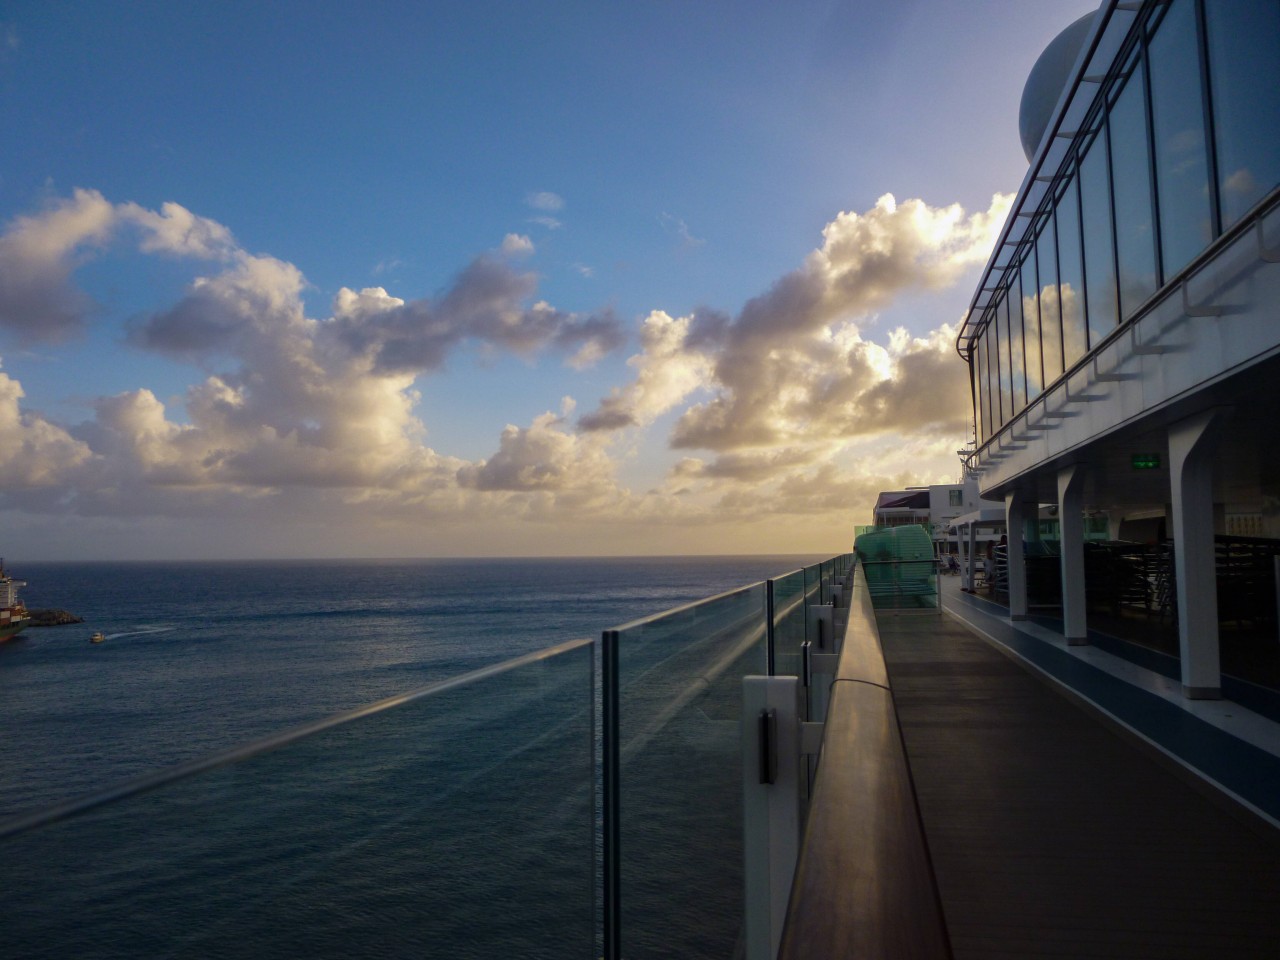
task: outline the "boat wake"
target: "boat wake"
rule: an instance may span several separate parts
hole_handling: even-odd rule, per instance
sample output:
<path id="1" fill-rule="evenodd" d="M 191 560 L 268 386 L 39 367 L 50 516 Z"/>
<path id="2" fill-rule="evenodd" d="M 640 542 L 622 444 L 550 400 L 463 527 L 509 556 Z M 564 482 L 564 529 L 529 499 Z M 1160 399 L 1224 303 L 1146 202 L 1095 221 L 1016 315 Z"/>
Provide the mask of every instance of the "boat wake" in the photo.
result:
<path id="1" fill-rule="evenodd" d="M 175 627 L 171 626 L 147 626 L 128 631 L 109 634 L 105 636 L 105 640 L 112 640 L 124 637 L 140 635 L 147 635 L 172 631 Z"/>

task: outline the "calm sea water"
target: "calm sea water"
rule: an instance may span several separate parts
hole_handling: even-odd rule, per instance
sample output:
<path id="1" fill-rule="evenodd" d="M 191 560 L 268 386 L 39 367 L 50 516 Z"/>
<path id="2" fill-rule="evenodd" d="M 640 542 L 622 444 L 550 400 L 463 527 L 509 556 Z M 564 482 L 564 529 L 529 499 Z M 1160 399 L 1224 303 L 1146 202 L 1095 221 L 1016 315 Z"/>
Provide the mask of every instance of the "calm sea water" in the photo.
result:
<path id="1" fill-rule="evenodd" d="M 42 807 L 152 770 L 245 743 L 274 731 L 421 687 L 427 683 L 534 650 L 794 569 L 824 556 L 178 563 L 10 563 L 15 574 L 29 583 L 23 595 L 28 606 L 65 608 L 85 618 L 84 624 L 29 630 L 0 649 L 0 816 Z M 108 637 L 101 645 L 86 642 L 95 629 Z"/>
<path id="2" fill-rule="evenodd" d="M 592 648 L 581 648 L 316 734 L 287 746 L 5 840 L 0 848 L 0 938 L 6 957 L 106 960 L 171 957 L 228 958 L 558 958 L 600 955 L 600 741 L 592 719 L 599 694 Z M 824 557 L 175 564 L 28 564 L 20 569 L 30 607 L 64 607 L 86 618 L 82 625 L 32 630 L 0 649 L 0 814 L 32 810 L 277 731 L 779 574 Z M 764 650 L 754 601 L 736 596 L 698 613 L 628 634 L 622 672 L 624 949 L 629 957 L 717 958 L 736 954 L 741 920 L 740 835 L 739 675 L 764 670 Z M 86 642 L 95 629 L 108 636 L 102 645 Z"/>

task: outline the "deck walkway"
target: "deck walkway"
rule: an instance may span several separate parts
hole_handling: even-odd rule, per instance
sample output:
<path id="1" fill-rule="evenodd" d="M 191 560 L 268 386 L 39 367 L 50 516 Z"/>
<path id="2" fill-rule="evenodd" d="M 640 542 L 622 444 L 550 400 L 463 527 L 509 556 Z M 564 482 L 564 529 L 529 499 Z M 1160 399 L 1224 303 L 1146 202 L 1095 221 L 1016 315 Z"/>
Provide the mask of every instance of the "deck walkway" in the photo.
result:
<path id="1" fill-rule="evenodd" d="M 1280 957 L 1280 830 L 1198 787 L 1171 762 L 1066 696 L 1002 648 L 949 615 L 879 616 L 878 623 L 905 743 L 956 958 L 1015 957 L 1221 958 Z"/>

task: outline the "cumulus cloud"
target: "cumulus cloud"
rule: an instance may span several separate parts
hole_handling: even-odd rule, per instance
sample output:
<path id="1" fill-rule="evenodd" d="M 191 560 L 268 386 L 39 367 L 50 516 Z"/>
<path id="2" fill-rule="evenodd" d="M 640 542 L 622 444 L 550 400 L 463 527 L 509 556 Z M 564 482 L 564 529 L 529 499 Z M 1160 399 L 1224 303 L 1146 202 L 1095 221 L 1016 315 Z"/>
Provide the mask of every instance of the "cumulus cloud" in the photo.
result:
<path id="1" fill-rule="evenodd" d="M 180 298 L 126 324 L 129 344 L 193 366 L 198 371 L 184 396 L 163 400 L 145 386 L 96 399 L 90 420 L 66 428 L 22 407 L 21 384 L 0 373 L 0 445 L 23 454 L 0 460 L 0 506 L 108 516 L 261 514 L 253 504 L 278 503 L 292 517 L 347 513 L 400 527 L 429 518 L 451 523 L 497 516 L 532 520 L 697 526 L 728 516 L 813 515 L 901 481 L 850 468 L 852 450 L 911 471 L 942 462 L 968 425 L 968 389 L 946 325 L 925 336 L 871 329 L 869 319 L 905 291 L 942 286 L 985 257 L 1008 202 L 1000 198 L 983 214 L 884 197 L 867 213 L 843 213 L 826 226 L 821 246 L 735 315 L 702 308 L 682 317 L 654 309 L 641 320 L 629 376 L 576 421 L 573 403 L 503 428 L 489 457 L 467 461 L 429 447 L 417 384 L 468 343 L 529 357 L 558 352 L 570 368 L 588 367 L 626 342 L 623 325 L 609 308 L 585 313 L 562 310 L 538 297 L 538 277 L 520 264 L 535 244 L 518 232 L 464 266 L 438 293 L 428 297 L 397 296 L 382 286 L 338 289 L 327 317 L 307 314 L 307 279 L 293 263 L 241 249 L 229 228 L 169 202 L 154 211 L 132 203 L 112 204 L 95 191 L 78 191 L 31 216 L 16 218 L 0 235 L 0 327 L 25 340 L 56 339 L 81 331 L 95 307 L 74 284 L 76 267 L 111 242 L 130 242 L 142 255 L 193 260 L 195 277 Z M 635 494 L 618 478 L 628 459 L 647 454 L 645 430 L 672 421 L 667 447 L 688 452 L 649 492 Z M 564 204 L 555 194 L 535 194 L 527 199 L 535 210 L 556 211 Z M 665 465 L 644 465 L 660 479 Z"/>
<path id="2" fill-rule="evenodd" d="M 595 411 L 582 417 L 578 427 L 587 432 L 613 430 L 631 426 L 646 425 L 681 402 L 693 392 L 709 383 L 713 367 L 711 356 L 691 346 L 690 337 L 695 317 L 674 318 L 662 311 L 653 311 L 643 322 L 640 336 L 642 352 L 630 358 L 627 364 L 637 371 L 634 380 L 622 387 L 614 388 Z"/>
<path id="3" fill-rule="evenodd" d="M 960 272 L 985 260 L 1008 210 L 1009 197 L 997 196 L 987 211 L 968 215 L 957 205 L 937 209 L 915 199 L 900 204 L 887 194 L 867 213 L 842 213 L 823 230 L 823 245 L 733 317 L 707 312 L 654 326 L 651 337 L 642 337 L 643 353 L 629 361 L 638 373 L 631 383 L 615 389 L 579 425 L 585 431 L 616 429 L 637 424 L 677 405 L 699 387 L 711 395 L 682 411 L 669 437 L 672 448 L 712 450 L 720 459 L 700 467 L 700 476 L 761 479 L 786 472 L 806 445 L 841 443 L 894 430 L 933 433 L 963 433 L 969 417 L 964 365 L 953 362 L 953 331 L 945 325 L 924 339 L 896 332 L 885 345 L 863 337 L 867 321 L 904 291 L 939 288 L 954 282 Z"/>
<path id="4" fill-rule="evenodd" d="M 516 257 L 528 256 L 535 252 L 534 244 L 528 236 L 508 232 L 501 245 L 501 252 L 507 256 Z"/>
<path id="5" fill-rule="evenodd" d="M 72 197 L 56 201 L 38 215 L 18 217 L 8 225 L 0 239 L 0 326 L 17 334 L 24 342 L 58 342 L 79 331 L 95 304 L 71 284 L 71 275 L 85 249 L 100 246 L 108 239 L 117 221 L 115 208 L 96 191 L 76 190 Z"/>
<path id="6" fill-rule="evenodd" d="M 50 487 L 66 480 L 70 474 L 89 461 L 92 455 L 88 446 L 70 435 L 66 430 L 35 414 L 21 411 L 19 403 L 24 394 L 20 384 L 0 371 L 0 449 L 5 453 L 0 459 L 0 489 L 26 489 Z"/>
<path id="7" fill-rule="evenodd" d="M 581 367 L 620 346 L 625 336 L 617 318 L 608 310 L 586 316 L 559 310 L 544 301 L 528 302 L 538 287 L 536 275 L 515 270 L 508 262 L 481 255 L 459 274 L 439 298 L 394 303 L 367 290 L 358 295 L 344 288 L 335 300 L 333 324 L 326 330 L 352 354 L 367 358 L 376 372 L 391 374 L 437 370 L 451 350 L 464 341 L 473 340 L 527 355 L 549 346 L 573 353 L 571 363 Z"/>
<path id="8" fill-rule="evenodd" d="M 146 387 L 97 399 L 92 419 L 66 430 L 20 408 L 21 385 L 0 373 L 0 443 L 22 454 L 0 463 L 0 503 L 35 504 L 33 491 L 46 490 L 66 509 L 105 514 L 160 512 L 280 496 L 286 491 L 326 491 L 376 512 L 413 506 L 424 514 L 462 514 L 480 491 L 546 492 L 579 497 L 611 475 L 612 465 L 602 445 L 565 432 L 554 417 L 502 434 L 495 456 L 474 466 L 426 446 L 426 427 L 416 414 L 415 378 L 442 365 L 449 351 L 468 339 L 527 355 L 548 348 L 566 353 L 569 366 L 586 366 L 623 343 L 623 328 L 611 311 L 571 314 L 535 298 L 537 278 L 490 254 L 477 257 L 438 298 L 411 300 L 394 296 L 382 287 L 338 291 L 330 318 L 311 319 L 304 308 L 305 276 L 291 263 L 241 250 L 228 228 L 171 203 L 155 211 L 130 203 L 113 205 L 94 191 L 80 191 L 36 215 L 15 220 L 0 238 L 6 327 L 43 336 L 79 329 L 90 306 L 73 285 L 73 271 L 86 253 L 128 234 L 142 254 L 190 258 L 218 264 L 217 270 L 193 280 L 179 301 L 127 324 L 130 344 L 195 365 L 206 372 L 172 412 Z M 528 237 L 511 234 L 501 252 L 514 257 L 533 251 Z"/>
<path id="9" fill-rule="evenodd" d="M 535 418 L 527 429 L 509 425 L 502 432 L 499 449 L 493 457 L 459 469 L 458 480 L 463 486 L 488 491 L 542 491 L 558 493 L 592 493 L 612 489 L 615 466 L 598 440 L 565 430 L 565 416 L 573 407 L 567 402 L 561 414 L 547 412 Z"/>

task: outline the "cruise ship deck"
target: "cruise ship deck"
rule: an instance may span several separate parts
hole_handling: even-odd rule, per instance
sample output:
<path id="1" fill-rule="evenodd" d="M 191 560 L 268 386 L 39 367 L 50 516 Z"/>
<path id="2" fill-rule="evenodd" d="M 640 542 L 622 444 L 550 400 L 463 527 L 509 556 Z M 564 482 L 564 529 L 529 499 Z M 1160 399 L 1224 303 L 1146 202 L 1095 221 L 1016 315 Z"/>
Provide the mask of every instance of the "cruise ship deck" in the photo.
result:
<path id="1" fill-rule="evenodd" d="M 959 592 L 957 578 L 944 578 L 944 615 L 877 613 L 877 623 L 952 950 L 956 957 L 1274 957 L 1280 931 L 1280 725 L 1229 701 L 1187 701 L 1174 681 L 1092 646 L 1068 646 L 1059 634 L 1031 622 L 1010 620 L 1005 609 Z"/>

